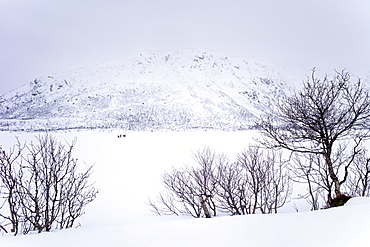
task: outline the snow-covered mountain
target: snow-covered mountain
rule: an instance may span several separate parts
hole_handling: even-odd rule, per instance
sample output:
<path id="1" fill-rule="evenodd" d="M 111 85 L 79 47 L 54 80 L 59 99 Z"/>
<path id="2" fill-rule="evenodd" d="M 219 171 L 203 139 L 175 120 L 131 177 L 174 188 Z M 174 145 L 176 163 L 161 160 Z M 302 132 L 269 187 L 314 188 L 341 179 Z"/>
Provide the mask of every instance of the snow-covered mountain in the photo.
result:
<path id="1" fill-rule="evenodd" d="M 206 128 L 232 130 L 249 128 L 263 109 L 271 108 L 279 97 L 284 96 L 288 87 L 285 79 L 273 68 L 238 58 L 230 58 L 221 54 L 204 50 L 177 50 L 171 51 L 146 52 L 122 61 L 100 64 L 90 68 L 82 68 L 69 72 L 40 77 L 26 85 L 0 97 L 0 130 L 45 130 L 89 128 L 121 128 L 127 130 L 180 130 L 198 128 Z"/>

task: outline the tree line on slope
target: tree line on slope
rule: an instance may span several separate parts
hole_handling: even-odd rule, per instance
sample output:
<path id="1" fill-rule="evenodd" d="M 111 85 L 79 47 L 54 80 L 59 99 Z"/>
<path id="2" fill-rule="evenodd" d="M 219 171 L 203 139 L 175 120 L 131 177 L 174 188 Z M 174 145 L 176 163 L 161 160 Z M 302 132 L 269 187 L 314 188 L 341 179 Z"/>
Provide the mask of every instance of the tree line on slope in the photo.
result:
<path id="1" fill-rule="evenodd" d="M 0 230 L 8 232 L 7 228 L 16 235 L 20 232 L 26 234 L 33 230 L 39 233 L 43 231 L 49 231 L 56 228 L 60 229 L 73 227 L 77 218 L 84 214 L 84 209 L 86 205 L 93 201 L 96 197 L 98 190 L 89 184 L 88 180 L 92 172 L 92 165 L 86 171 L 80 171 L 77 165 L 77 159 L 73 158 L 72 154 L 76 141 L 66 146 L 56 141 L 50 134 L 38 137 L 35 143 L 32 142 L 27 145 L 22 145 L 18 140 L 18 144 L 13 146 L 8 152 L 0 148 Z"/>
<path id="2" fill-rule="evenodd" d="M 353 82 L 349 73 L 341 70 L 331 80 L 326 74 L 322 80 L 317 79 L 314 68 L 310 77 L 304 82 L 303 89 L 281 100 L 274 111 L 265 114 L 255 123 L 263 136 L 258 141 L 261 147 L 252 147 L 240 154 L 235 162 L 231 163 L 221 155 L 217 155 L 206 149 L 195 156 L 197 167 L 187 167 L 163 173 L 162 181 L 166 191 L 159 194 L 155 201 L 149 200 L 149 204 L 157 214 L 187 214 L 196 217 L 211 217 L 217 215 L 217 211 L 225 211 L 231 214 L 268 213 L 275 213 L 287 200 L 291 192 L 291 182 L 297 182 L 307 184 L 306 194 L 300 195 L 309 202 L 312 210 L 342 205 L 353 196 L 370 196 L 370 163 L 364 143 L 370 136 L 370 99 L 369 92 L 360 79 Z M 289 158 L 283 161 L 279 150 L 286 150 Z"/>

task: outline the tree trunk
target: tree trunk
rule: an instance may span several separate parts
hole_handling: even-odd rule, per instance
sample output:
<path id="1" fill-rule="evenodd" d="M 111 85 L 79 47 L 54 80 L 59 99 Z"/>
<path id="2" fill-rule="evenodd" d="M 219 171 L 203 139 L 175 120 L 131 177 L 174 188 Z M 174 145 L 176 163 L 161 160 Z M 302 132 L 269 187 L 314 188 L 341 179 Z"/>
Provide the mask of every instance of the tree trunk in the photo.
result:
<path id="1" fill-rule="evenodd" d="M 338 179 L 335 181 L 334 180 L 335 189 L 335 193 L 336 197 L 338 197 L 342 195 L 341 191 L 340 190 L 340 183 Z"/>
<path id="2" fill-rule="evenodd" d="M 204 200 L 203 195 L 200 195 L 200 198 L 201 206 L 204 212 L 206 218 L 211 218 L 211 215 L 206 204 L 208 197 L 204 197 L 206 198 Z"/>
<path id="3" fill-rule="evenodd" d="M 330 157 L 330 154 L 324 154 L 326 163 L 328 168 L 329 175 L 332 180 L 334 184 L 334 188 L 335 196 L 338 197 L 342 194 L 340 190 L 340 186 L 341 186 L 340 182 L 337 176 L 334 171 L 333 164 Z M 331 198 L 331 195 L 330 196 Z"/>

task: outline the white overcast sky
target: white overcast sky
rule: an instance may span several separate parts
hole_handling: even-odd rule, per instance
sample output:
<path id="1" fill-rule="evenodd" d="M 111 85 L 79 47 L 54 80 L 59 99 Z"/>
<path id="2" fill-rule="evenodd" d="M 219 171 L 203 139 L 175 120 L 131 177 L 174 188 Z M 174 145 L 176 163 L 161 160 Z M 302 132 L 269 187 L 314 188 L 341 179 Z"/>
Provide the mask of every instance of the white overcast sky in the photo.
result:
<path id="1" fill-rule="evenodd" d="M 334 69 L 347 69 L 361 77 L 370 73 L 370 0 L 204 0 L 68 0 L 0 0 L 0 95 L 27 83 L 37 77 L 67 71 L 137 54 L 147 50 L 166 50 L 182 48 L 204 48 L 233 57 L 239 57 L 297 71 L 308 71 L 313 67 L 330 72 Z"/>

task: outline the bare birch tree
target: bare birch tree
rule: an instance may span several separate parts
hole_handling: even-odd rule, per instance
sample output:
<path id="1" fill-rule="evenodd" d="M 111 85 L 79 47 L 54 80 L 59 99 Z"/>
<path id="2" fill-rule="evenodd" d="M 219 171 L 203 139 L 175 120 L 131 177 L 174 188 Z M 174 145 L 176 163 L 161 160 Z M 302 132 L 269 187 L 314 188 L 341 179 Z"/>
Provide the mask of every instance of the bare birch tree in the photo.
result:
<path id="1" fill-rule="evenodd" d="M 197 165 L 193 167 L 186 167 L 166 172 L 162 175 L 162 180 L 167 192 L 160 193 L 155 202 L 149 200 L 148 204 L 156 214 L 183 214 L 190 215 L 197 218 L 202 217 L 210 218 L 216 215 L 218 211 L 227 212 L 232 215 L 253 214 L 258 210 L 263 213 L 276 213 L 278 208 L 284 205 L 288 198 L 291 192 L 291 185 L 285 163 L 278 160 L 276 155 L 270 152 L 266 153 L 257 148 L 251 148 L 239 155 L 236 162 L 230 163 L 224 155 L 217 155 L 208 149 L 196 153 L 195 158 Z"/>
<path id="2" fill-rule="evenodd" d="M 277 213 L 277 209 L 283 206 L 291 194 L 291 184 L 288 172 L 283 161 L 279 158 L 278 154 L 261 149 L 257 147 L 249 147 L 249 149 L 241 153 L 238 157 L 237 162 L 245 171 L 247 189 L 250 199 L 250 213 L 254 214 L 258 210 L 262 213 Z"/>
<path id="3" fill-rule="evenodd" d="M 2 203 L 0 200 L 0 209 L 7 205 L 9 211 L 9 215 L 0 214 L 0 216 L 11 224 L 11 232 L 14 232 L 14 236 L 18 234 L 20 221 L 20 217 L 19 213 L 20 209 L 18 189 L 18 185 L 21 178 L 21 172 L 19 164 L 18 165 L 17 160 L 20 160 L 22 149 L 21 145 L 17 139 L 17 145 L 15 145 L 7 152 L 0 148 L 0 194 L 4 200 Z M 4 226 L 0 225 L 0 226 L 6 233 L 7 231 Z"/>
<path id="4" fill-rule="evenodd" d="M 26 234 L 31 231 L 49 231 L 54 228 L 68 228 L 73 226 L 76 219 L 84 213 L 84 209 L 87 204 L 94 200 L 98 192 L 88 181 L 92 171 L 92 166 L 85 171 L 78 171 L 77 166 L 77 160 L 71 156 L 75 145 L 75 141 L 71 144 L 63 145 L 49 134 L 38 137 L 36 142 L 28 144 L 22 149 L 19 143 L 8 153 L 0 149 L 0 175 L 1 195 L 6 197 L 5 203 L 9 208 L 10 216 L 0 215 L 11 223 L 12 227 L 11 231 L 17 234 L 19 230 Z M 6 231 L 5 227 L 0 228 Z"/>
<path id="5" fill-rule="evenodd" d="M 351 173 L 348 178 L 348 182 L 346 187 L 350 194 L 350 195 L 354 196 L 358 196 L 369 197 L 370 195 L 370 158 L 366 155 L 368 151 L 364 148 L 355 158 L 353 164 L 351 168 Z"/>
<path id="6" fill-rule="evenodd" d="M 173 168 L 172 171 L 164 172 L 162 176 L 162 182 L 167 192 L 160 193 L 156 200 L 161 206 L 150 200 L 148 203 L 157 214 L 181 214 L 190 215 L 197 218 L 202 217 L 210 218 L 217 215 L 217 209 L 215 197 L 217 196 L 217 187 L 216 168 L 220 158 L 208 148 L 205 149 L 194 154 L 195 166 L 188 166 L 178 169 Z"/>
<path id="7" fill-rule="evenodd" d="M 60 228 L 67 228 L 72 227 L 76 218 L 82 215 L 84 206 L 95 199 L 97 193 L 96 189 L 88 185 L 88 179 L 91 173 L 92 167 L 88 168 L 86 172 L 78 173 L 77 168 L 77 160 L 71 156 L 75 145 L 75 140 L 72 144 L 65 146 L 49 135 L 38 137 L 36 144 L 32 143 L 28 146 L 28 154 L 25 158 L 24 173 L 25 179 L 22 180 L 21 189 L 21 203 L 26 225 L 24 227 L 24 231 L 37 230 L 38 232 L 49 231 L 54 227 L 58 227 L 58 222 Z"/>
<path id="8" fill-rule="evenodd" d="M 218 182 L 219 186 L 218 191 L 218 202 L 220 210 L 230 213 L 232 215 L 242 215 L 251 213 L 251 203 L 252 201 L 250 192 L 248 189 L 248 184 L 246 172 L 241 165 L 237 162 L 227 162 L 221 163 L 218 167 Z"/>
<path id="9" fill-rule="evenodd" d="M 365 139 L 369 138 L 370 112 L 370 98 L 369 93 L 360 80 L 353 82 L 349 73 L 344 71 L 338 72 L 331 80 L 326 76 L 321 80 L 316 77 L 314 69 L 310 78 L 305 82 L 302 90 L 292 96 L 287 98 L 279 103 L 275 113 L 266 114 L 261 120 L 257 122 L 257 126 L 261 131 L 265 137 L 261 142 L 266 146 L 270 148 L 282 148 L 297 153 L 318 155 L 322 157 L 322 164 L 334 187 L 333 192 L 328 195 L 328 201 L 333 200 L 333 197 L 339 197 L 343 194 L 342 186 L 347 180 L 351 165 L 355 157 L 361 150 L 360 145 Z M 340 160 L 338 154 L 341 154 Z"/>

